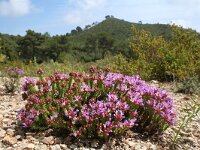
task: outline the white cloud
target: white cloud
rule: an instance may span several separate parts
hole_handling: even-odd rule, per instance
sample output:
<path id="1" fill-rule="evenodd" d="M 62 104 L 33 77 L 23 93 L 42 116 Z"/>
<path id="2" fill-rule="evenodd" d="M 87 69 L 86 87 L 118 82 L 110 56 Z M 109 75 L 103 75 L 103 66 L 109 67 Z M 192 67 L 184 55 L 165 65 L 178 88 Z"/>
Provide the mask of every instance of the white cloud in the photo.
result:
<path id="1" fill-rule="evenodd" d="M 34 9 L 33 4 L 32 6 L 31 0 L 2 0 L 0 3 L 0 15 L 7 16 L 22 16 L 27 14 L 31 12 L 30 11 Z"/>
<path id="2" fill-rule="evenodd" d="M 94 11 L 100 10 L 101 6 L 102 8 L 106 2 L 106 0 L 69 0 L 69 5 L 70 3 L 73 7 L 73 9 L 72 10 L 68 10 L 65 15 L 64 18 L 65 23 L 73 24 L 74 25 L 78 25 L 86 23 L 89 18 L 94 15 Z"/>

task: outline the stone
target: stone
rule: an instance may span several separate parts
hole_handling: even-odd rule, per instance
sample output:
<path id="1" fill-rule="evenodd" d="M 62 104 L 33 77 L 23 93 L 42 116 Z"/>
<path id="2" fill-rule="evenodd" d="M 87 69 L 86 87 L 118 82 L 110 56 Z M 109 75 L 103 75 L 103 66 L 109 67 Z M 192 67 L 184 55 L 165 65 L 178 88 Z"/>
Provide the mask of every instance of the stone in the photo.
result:
<path id="1" fill-rule="evenodd" d="M 60 145 L 56 144 L 57 145 L 50 146 L 50 150 L 61 150 L 61 149 Z"/>
<path id="2" fill-rule="evenodd" d="M 157 150 L 157 146 L 152 144 L 153 143 L 148 142 L 147 145 L 147 149 L 150 150 Z"/>
<path id="3" fill-rule="evenodd" d="M 159 84 L 159 82 L 155 80 L 151 80 L 151 83 L 155 84 Z"/>
<path id="4" fill-rule="evenodd" d="M 5 136 L 3 140 L 2 141 L 3 143 L 8 145 L 12 146 L 17 143 L 17 139 L 15 137 Z"/>
<path id="5" fill-rule="evenodd" d="M 8 118 L 5 118 L 2 120 L 4 124 L 12 125 L 11 124 L 12 122 L 13 121 Z"/>
<path id="6" fill-rule="evenodd" d="M 73 144 L 71 145 L 70 146 L 71 149 L 76 149 L 77 147 L 77 146 Z"/>
<path id="7" fill-rule="evenodd" d="M 48 150 L 50 149 L 46 146 L 48 145 L 41 144 L 40 145 L 36 145 L 35 148 L 35 150 Z"/>
<path id="8" fill-rule="evenodd" d="M 131 147 L 133 147 L 137 144 L 135 142 L 127 140 L 124 141 L 124 142 Z"/>
<path id="9" fill-rule="evenodd" d="M 6 131 L 0 128 L 0 138 L 3 138 L 5 136 L 6 132 Z"/>
<path id="10" fill-rule="evenodd" d="M 21 146 L 21 149 L 26 150 L 34 150 L 35 146 L 35 145 L 31 143 L 27 144 L 28 143 L 22 143 L 24 144 L 19 146 Z"/>
<path id="11" fill-rule="evenodd" d="M 15 136 L 17 140 L 19 140 L 23 137 L 21 135 L 17 135 Z"/>
<path id="12" fill-rule="evenodd" d="M 0 114 L 0 123 L 2 121 L 4 117 L 2 116 L 4 115 Z"/>
<path id="13" fill-rule="evenodd" d="M 66 146 L 68 145 L 62 144 L 60 144 L 61 149 L 64 150 L 68 150 L 70 149 Z"/>
<path id="14" fill-rule="evenodd" d="M 147 147 L 145 145 L 135 144 L 134 148 L 137 150 L 147 150 Z"/>
<path id="15" fill-rule="evenodd" d="M 44 140 L 43 138 L 42 143 L 49 145 L 55 144 L 54 143 L 54 137 L 52 136 L 48 136 L 50 137 L 44 137 Z"/>
<path id="16" fill-rule="evenodd" d="M 13 129 L 7 129 L 6 134 L 11 136 L 15 136 L 13 135 L 15 134 Z"/>
<path id="17" fill-rule="evenodd" d="M 97 148 L 99 145 L 98 141 L 97 140 L 93 140 L 91 143 L 91 147 L 93 148 Z"/>
<path id="18" fill-rule="evenodd" d="M 56 137 L 54 141 L 56 145 L 57 144 L 61 144 L 62 143 L 62 139 L 57 137 Z"/>

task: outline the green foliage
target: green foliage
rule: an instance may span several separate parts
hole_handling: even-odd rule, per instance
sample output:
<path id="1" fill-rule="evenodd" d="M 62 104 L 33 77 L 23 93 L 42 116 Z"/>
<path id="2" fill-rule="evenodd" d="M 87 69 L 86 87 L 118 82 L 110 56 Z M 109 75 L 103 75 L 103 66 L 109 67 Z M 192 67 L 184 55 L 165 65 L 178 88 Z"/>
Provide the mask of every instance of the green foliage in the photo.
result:
<path id="1" fill-rule="evenodd" d="M 200 82 L 197 77 L 189 77 L 191 78 L 187 78 L 180 82 L 176 84 L 176 92 L 179 92 L 187 94 L 194 94 L 192 93 L 199 94 L 200 92 Z"/>
<path id="2" fill-rule="evenodd" d="M 0 53 L 0 63 L 2 63 L 6 61 L 6 55 Z"/>
<path id="3" fill-rule="evenodd" d="M 6 56 L 8 60 L 12 60 L 11 61 L 18 59 L 19 56 L 17 50 L 17 45 L 16 40 L 17 42 L 18 38 L 13 36 L 5 35 L 0 34 L 0 53 Z"/>
<path id="4" fill-rule="evenodd" d="M 140 24 L 132 23 L 109 16 L 106 16 L 105 20 L 99 23 L 93 23 L 92 25 L 88 25 L 87 29 L 83 29 L 77 25 L 72 34 L 51 36 L 47 33 L 42 34 L 31 30 L 28 30 L 25 36 L 13 36 L 4 34 L 0 34 L 0 53 L 5 64 L 4 65 L 11 63 L 6 61 L 15 61 L 19 59 L 30 65 L 30 68 L 34 68 L 33 61 L 34 61 L 40 64 L 46 64 L 52 60 L 62 66 L 67 64 L 69 69 L 75 67 L 76 63 L 81 64 L 81 70 L 85 70 L 85 66 L 97 62 L 104 62 L 105 60 L 112 66 L 113 70 L 118 70 L 126 74 L 140 74 L 143 79 L 148 80 L 154 79 L 162 81 L 169 81 L 174 80 L 181 81 L 192 76 L 196 76 L 200 81 L 200 37 L 198 33 L 190 29 L 183 29 L 182 27 L 159 24 Z M 107 55 L 112 54 L 112 58 L 109 63 Z M 5 55 L 7 59 L 3 59 Z M 52 63 L 49 64 L 53 67 Z"/>
<path id="5" fill-rule="evenodd" d="M 130 40 L 131 47 L 135 54 L 136 58 L 137 59 L 129 61 L 131 64 L 121 68 L 120 71 L 127 72 L 127 68 L 131 74 L 138 74 L 144 79 L 148 80 L 152 79 L 156 79 L 162 81 L 179 80 L 179 81 L 192 76 L 197 75 L 198 79 L 200 77 L 199 73 L 200 55 L 200 47 L 199 45 L 200 41 L 197 33 L 190 30 L 186 30 L 180 27 L 174 25 L 171 27 L 172 31 L 172 41 L 166 41 L 163 37 L 157 36 L 153 36 L 151 33 L 135 27 L 132 27 L 133 35 Z"/>
<path id="6" fill-rule="evenodd" d="M 98 33 L 100 34 L 96 34 L 88 36 L 86 40 L 85 47 L 84 46 L 83 50 L 86 54 L 83 57 L 84 61 L 86 62 L 93 61 L 101 59 L 105 57 L 106 52 L 112 52 L 113 50 L 113 42 L 114 42 L 113 38 L 109 35 L 105 33 Z"/>

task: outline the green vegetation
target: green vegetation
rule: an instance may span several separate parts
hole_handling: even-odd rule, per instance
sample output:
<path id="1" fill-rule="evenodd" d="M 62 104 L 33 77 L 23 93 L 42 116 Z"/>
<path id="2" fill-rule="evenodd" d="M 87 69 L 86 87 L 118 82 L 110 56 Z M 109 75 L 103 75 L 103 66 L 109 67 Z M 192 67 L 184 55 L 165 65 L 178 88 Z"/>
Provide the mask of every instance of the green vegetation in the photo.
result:
<path id="1" fill-rule="evenodd" d="M 49 70 L 49 74 L 55 71 L 84 71 L 91 65 L 95 65 L 100 68 L 104 66 L 110 66 L 113 71 L 120 71 L 126 74 L 139 74 L 143 79 L 148 80 L 154 79 L 162 81 L 170 81 L 175 80 L 179 82 L 192 77 L 200 79 L 200 34 L 193 30 L 180 27 L 174 25 L 152 24 L 132 23 L 109 16 L 106 16 L 105 20 L 99 23 L 93 23 L 92 25 L 88 25 L 83 29 L 78 26 L 69 33 L 62 35 L 51 36 L 47 33 L 42 34 L 31 30 L 27 31 L 25 36 L 17 36 L 2 34 L 0 34 L 0 57 L 1 69 L 2 69 L 10 65 L 22 68 L 29 74 L 34 74 L 34 72 L 38 66 L 43 66 Z"/>

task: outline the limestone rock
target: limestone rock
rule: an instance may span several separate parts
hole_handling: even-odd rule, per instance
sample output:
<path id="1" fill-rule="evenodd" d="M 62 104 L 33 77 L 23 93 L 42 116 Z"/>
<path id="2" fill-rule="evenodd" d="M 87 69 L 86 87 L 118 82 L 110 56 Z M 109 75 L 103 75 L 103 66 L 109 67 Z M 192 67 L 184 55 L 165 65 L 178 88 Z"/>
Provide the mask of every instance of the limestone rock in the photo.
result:
<path id="1" fill-rule="evenodd" d="M 55 144 L 54 143 L 54 137 L 52 136 L 48 136 L 50 137 L 45 137 L 42 141 L 42 143 L 49 145 Z"/>
<path id="2" fill-rule="evenodd" d="M 3 143 L 8 145 L 12 146 L 17 143 L 17 139 L 15 137 L 5 136 L 3 140 L 2 141 Z"/>
<path id="3" fill-rule="evenodd" d="M 61 149 L 60 145 L 56 144 L 57 145 L 50 146 L 50 150 L 61 150 Z"/>
<path id="4" fill-rule="evenodd" d="M 13 129 L 7 129 L 6 133 L 8 134 L 6 135 L 14 136 L 14 134 L 15 134 Z"/>
<path id="5" fill-rule="evenodd" d="M 6 132 L 6 131 L 0 128 L 0 138 L 3 138 L 5 136 Z"/>

